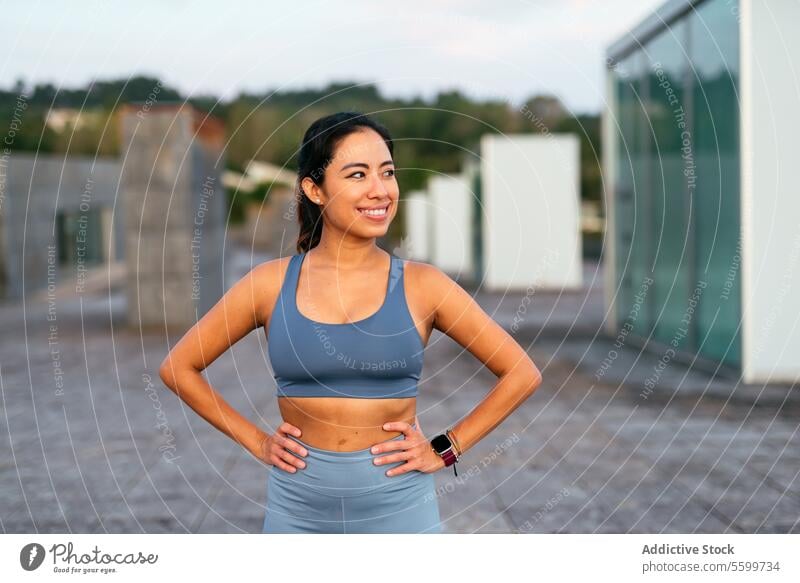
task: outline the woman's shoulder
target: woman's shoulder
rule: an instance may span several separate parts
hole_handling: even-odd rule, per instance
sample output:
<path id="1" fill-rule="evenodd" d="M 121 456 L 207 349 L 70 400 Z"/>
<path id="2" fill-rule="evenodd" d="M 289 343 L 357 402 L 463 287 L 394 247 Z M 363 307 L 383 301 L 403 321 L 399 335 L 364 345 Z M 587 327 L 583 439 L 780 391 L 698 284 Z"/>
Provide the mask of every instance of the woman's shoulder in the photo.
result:
<path id="1" fill-rule="evenodd" d="M 292 255 L 288 255 L 267 260 L 255 265 L 239 279 L 236 285 L 249 290 L 252 298 L 256 303 L 255 309 L 269 314 L 280 293 Z"/>
<path id="2" fill-rule="evenodd" d="M 421 311 L 427 316 L 436 312 L 438 308 L 448 297 L 453 295 L 453 286 L 459 286 L 450 276 L 435 265 L 418 260 L 404 259 L 404 273 L 406 296 L 416 306 L 422 306 Z"/>
<path id="3" fill-rule="evenodd" d="M 404 264 L 404 272 L 407 278 L 414 280 L 410 283 L 427 288 L 427 286 L 445 286 L 450 285 L 453 281 L 447 274 L 438 267 L 432 264 L 417 260 L 401 258 Z"/>
<path id="4" fill-rule="evenodd" d="M 267 288 L 275 288 L 276 292 L 279 290 L 285 277 L 290 263 L 295 255 L 287 255 L 263 261 L 252 268 L 248 275 L 250 276 Z"/>

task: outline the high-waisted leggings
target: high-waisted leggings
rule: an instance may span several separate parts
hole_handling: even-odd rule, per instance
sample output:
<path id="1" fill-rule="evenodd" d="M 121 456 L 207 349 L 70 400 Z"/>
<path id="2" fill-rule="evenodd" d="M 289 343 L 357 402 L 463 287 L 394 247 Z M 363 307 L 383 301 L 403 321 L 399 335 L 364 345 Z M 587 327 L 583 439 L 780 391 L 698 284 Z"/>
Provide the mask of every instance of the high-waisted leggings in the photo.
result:
<path id="1" fill-rule="evenodd" d="M 294 474 L 273 465 L 269 470 L 266 510 L 262 533 L 442 533 L 433 473 L 414 470 L 391 476 L 384 475 L 389 469 L 402 465 L 405 461 L 375 465 L 372 460 L 395 452 L 370 453 L 370 448 L 355 451 L 341 452 L 315 448 L 292 436 L 288 436 L 308 449 L 307 457 L 298 456 L 306 462 L 306 468 L 297 468 Z M 390 440 L 405 439 L 404 434 Z"/>

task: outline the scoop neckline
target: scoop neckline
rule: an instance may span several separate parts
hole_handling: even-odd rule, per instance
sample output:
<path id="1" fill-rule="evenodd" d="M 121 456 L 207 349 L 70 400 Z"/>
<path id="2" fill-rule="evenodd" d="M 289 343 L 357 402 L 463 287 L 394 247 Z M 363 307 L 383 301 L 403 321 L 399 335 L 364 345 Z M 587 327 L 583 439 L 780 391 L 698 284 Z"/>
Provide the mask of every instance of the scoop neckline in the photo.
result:
<path id="1" fill-rule="evenodd" d="M 389 290 L 394 269 L 394 255 L 389 252 L 390 264 L 383 301 L 379 308 L 372 314 L 359 320 L 353 322 L 335 323 L 327 323 L 314 320 L 304 315 L 299 309 L 296 298 L 300 280 L 301 268 L 307 252 L 303 251 L 300 255 L 292 298 L 293 300 L 294 311 L 303 319 L 313 324 L 321 326 L 356 326 L 374 318 L 383 311 L 388 301 Z"/>

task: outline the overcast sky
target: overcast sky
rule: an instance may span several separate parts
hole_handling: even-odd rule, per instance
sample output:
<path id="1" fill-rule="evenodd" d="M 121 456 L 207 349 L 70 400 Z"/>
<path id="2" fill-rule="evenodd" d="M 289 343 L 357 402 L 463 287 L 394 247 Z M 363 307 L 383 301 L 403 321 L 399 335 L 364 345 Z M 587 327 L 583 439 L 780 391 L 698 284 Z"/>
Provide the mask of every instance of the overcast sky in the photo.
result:
<path id="1" fill-rule="evenodd" d="M 458 88 L 472 97 L 493 97 L 517 101 L 537 92 L 555 93 L 575 112 L 599 111 L 602 103 L 601 74 L 606 47 L 657 7 L 664 0 L 404 0 L 392 3 L 369 0 L 304 2 L 155 0 L 62 2 L 1 0 L 0 36 L 4 49 L 0 58 L 0 85 L 8 89 L 20 77 L 27 83 L 50 81 L 58 86 L 74 88 L 94 79 L 109 79 L 141 74 L 155 75 L 187 94 L 210 93 L 227 100 L 241 90 L 320 87 L 331 81 L 375 82 L 386 96 L 432 95 L 441 90 Z"/>

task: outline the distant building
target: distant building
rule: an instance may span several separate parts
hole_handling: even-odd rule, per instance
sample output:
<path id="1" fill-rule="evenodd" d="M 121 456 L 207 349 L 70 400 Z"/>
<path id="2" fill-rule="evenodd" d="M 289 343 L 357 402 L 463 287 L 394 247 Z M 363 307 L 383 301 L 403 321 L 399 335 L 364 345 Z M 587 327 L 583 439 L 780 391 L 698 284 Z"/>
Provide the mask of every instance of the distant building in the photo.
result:
<path id="1" fill-rule="evenodd" d="M 406 258 L 426 262 L 430 261 L 430 223 L 429 218 L 430 208 L 426 191 L 413 191 L 401 197 L 405 205 L 405 236 L 402 247 L 406 253 Z"/>
<path id="2" fill-rule="evenodd" d="M 71 156 L 66 159 L 61 155 L 12 152 L 4 162 L 0 174 L 0 191 L 3 202 L 0 212 L 0 299 L 16 299 L 54 285 L 56 276 L 66 275 L 75 279 L 76 289 L 80 290 L 88 269 L 124 259 L 124 238 L 121 205 L 116 205 L 121 163 L 116 159 L 85 156 Z"/>
<path id="3" fill-rule="evenodd" d="M 85 126 L 91 121 L 96 121 L 102 118 L 105 112 L 100 111 L 82 110 L 71 108 L 51 108 L 47 113 L 45 120 L 45 125 L 58 133 L 77 130 Z"/>
<path id="4" fill-rule="evenodd" d="M 470 250 L 472 241 L 471 228 L 472 195 L 468 185 L 460 174 L 434 175 L 428 181 L 429 218 L 431 222 L 430 235 L 430 247 L 431 261 L 445 272 L 461 277 L 472 278 L 474 269 Z"/>
<path id="5" fill-rule="evenodd" d="M 745 382 L 800 381 L 800 263 L 800 201 L 796 179 L 800 150 L 800 89 L 796 78 L 800 53 L 800 3 L 787 1 L 759 2 L 752 0 L 671 0 L 609 48 L 607 56 L 607 106 L 603 120 L 604 168 L 608 225 L 605 260 L 609 332 L 623 341 L 646 343 L 669 359 L 681 354 L 739 372 Z"/>
<path id="6" fill-rule="evenodd" d="M 112 263 L 125 266 L 128 321 L 132 326 L 170 328 L 180 332 L 193 323 L 218 301 L 225 289 L 223 273 L 227 206 L 222 182 L 225 134 L 221 121 L 183 103 L 124 103 L 119 112 L 122 157 L 118 159 L 82 156 L 45 155 L 15 151 L 0 161 L 0 299 L 17 299 L 42 289 L 50 292 L 63 283 L 69 283 L 79 295 L 87 291 L 84 285 L 91 270 L 110 268 Z"/>
<path id="7" fill-rule="evenodd" d="M 481 138 L 480 201 L 481 280 L 487 289 L 494 290 L 537 288 L 550 289 L 579 289 L 582 284 L 582 241 L 580 219 L 580 160 L 579 141 L 576 135 L 550 133 L 506 135 L 488 134 Z"/>
<path id="8" fill-rule="evenodd" d="M 438 267 L 456 277 L 491 290 L 524 290 L 530 287 L 553 289 L 576 289 L 582 286 L 582 254 L 579 169 L 579 142 L 575 134 L 485 134 L 480 140 L 479 155 L 465 157 L 461 173 L 431 176 L 426 192 L 410 193 L 405 201 L 406 233 L 415 258 L 425 258 Z"/>
<path id="9" fill-rule="evenodd" d="M 137 102 L 125 104 L 118 118 L 123 152 L 127 152 L 120 170 L 120 194 L 124 210 L 125 250 L 127 284 L 126 289 L 128 320 L 132 326 L 161 328 L 169 332 L 179 332 L 198 321 L 225 293 L 225 238 L 227 206 L 222 179 L 225 162 L 225 129 L 221 120 L 180 102 Z"/>

